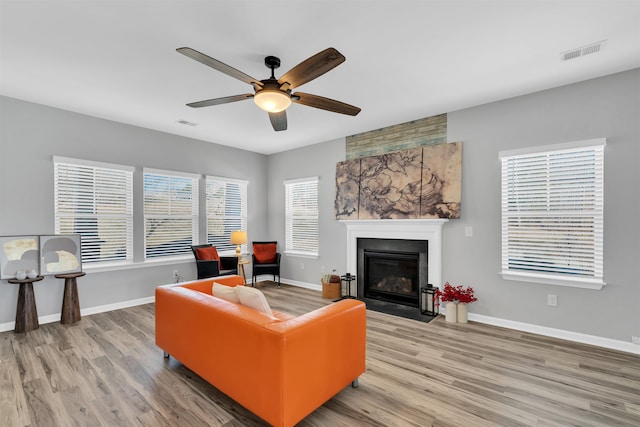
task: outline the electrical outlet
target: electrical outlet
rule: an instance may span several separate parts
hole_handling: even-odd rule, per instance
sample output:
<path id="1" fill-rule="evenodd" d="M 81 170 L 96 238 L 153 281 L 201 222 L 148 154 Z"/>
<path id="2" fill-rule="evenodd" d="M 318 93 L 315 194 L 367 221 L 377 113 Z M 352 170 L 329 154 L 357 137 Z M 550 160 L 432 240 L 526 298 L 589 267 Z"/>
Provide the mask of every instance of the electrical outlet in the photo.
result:
<path id="1" fill-rule="evenodd" d="M 178 278 L 179 276 L 179 272 L 178 270 L 174 270 L 173 272 L 173 276 L 174 278 Z"/>
<path id="2" fill-rule="evenodd" d="M 552 294 L 548 294 L 547 297 L 547 305 L 549 306 L 553 306 L 553 307 L 557 306 L 558 302 L 557 299 L 557 295 Z"/>
<path id="3" fill-rule="evenodd" d="M 466 226 L 465 229 L 465 237 L 473 237 L 473 227 L 471 226 Z"/>
<path id="4" fill-rule="evenodd" d="M 634 344 L 640 344 L 640 336 L 632 336 L 631 341 Z"/>
<path id="5" fill-rule="evenodd" d="M 325 272 L 325 267 L 323 264 L 320 269 L 321 274 L 324 274 Z"/>

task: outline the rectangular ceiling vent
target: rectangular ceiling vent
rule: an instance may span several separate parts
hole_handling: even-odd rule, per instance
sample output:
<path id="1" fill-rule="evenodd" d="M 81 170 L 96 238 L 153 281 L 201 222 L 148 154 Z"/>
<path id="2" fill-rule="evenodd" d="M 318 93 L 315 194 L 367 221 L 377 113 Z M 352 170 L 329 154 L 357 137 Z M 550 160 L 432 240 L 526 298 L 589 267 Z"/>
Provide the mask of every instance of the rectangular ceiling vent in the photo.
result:
<path id="1" fill-rule="evenodd" d="M 599 52 L 604 48 L 606 40 L 597 42 L 582 47 L 569 50 L 561 53 L 561 60 L 566 61 L 587 55 Z"/>

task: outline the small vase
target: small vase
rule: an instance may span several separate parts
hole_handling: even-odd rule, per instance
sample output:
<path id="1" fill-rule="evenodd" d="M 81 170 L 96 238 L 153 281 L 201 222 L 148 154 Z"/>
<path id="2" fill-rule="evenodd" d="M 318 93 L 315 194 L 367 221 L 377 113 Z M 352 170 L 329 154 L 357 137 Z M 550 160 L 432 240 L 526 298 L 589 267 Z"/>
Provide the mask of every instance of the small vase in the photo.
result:
<path id="1" fill-rule="evenodd" d="M 37 277 L 38 275 L 38 274 L 34 269 L 30 269 L 26 274 L 28 278 L 33 279 Z"/>
<path id="2" fill-rule="evenodd" d="M 445 320 L 448 322 L 456 322 L 457 316 L 457 310 L 455 302 L 450 301 L 446 303 L 446 311 Z"/>
<path id="3" fill-rule="evenodd" d="M 468 304 L 464 303 L 458 303 L 457 306 L 457 322 L 460 323 L 467 323 L 468 321 Z"/>
<path id="4" fill-rule="evenodd" d="M 27 276 L 26 272 L 23 270 L 19 270 L 15 272 L 16 276 L 16 279 L 19 280 L 25 280 Z"/>

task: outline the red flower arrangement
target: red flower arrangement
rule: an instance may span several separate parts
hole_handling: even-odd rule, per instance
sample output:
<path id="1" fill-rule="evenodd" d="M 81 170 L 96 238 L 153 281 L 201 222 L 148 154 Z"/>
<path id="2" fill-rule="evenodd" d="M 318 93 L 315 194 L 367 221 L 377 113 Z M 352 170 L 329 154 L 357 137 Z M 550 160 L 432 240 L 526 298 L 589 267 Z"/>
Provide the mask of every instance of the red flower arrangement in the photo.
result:
<path id="1" fill-rule="evenodd" d="M 472 287 L 467 287 L 465 288 L 461 285 L 455 287 L 446 282 L 444 285 L 443 290 L 437 289 L 434 294 L 436 299 L 436 306 L 439 306 L 441 302 L 450 302 L 452 301 L 462 303 L 471 303 L 477 301 L 477 299 L 474 295 L 474 291 Z"/>

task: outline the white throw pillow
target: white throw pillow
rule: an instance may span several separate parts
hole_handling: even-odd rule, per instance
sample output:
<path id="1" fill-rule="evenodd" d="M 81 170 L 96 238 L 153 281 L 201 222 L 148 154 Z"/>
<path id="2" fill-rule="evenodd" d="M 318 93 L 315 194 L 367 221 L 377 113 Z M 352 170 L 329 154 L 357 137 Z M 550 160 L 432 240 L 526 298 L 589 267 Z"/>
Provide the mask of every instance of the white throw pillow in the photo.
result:
<path id="1" fill-rule="evenodd" d="M 246 286 L 238 286 L 237 289 L 237 294 L 242 305 L 249 307 L 264 313 L 271 317 L 274 317 L 269 305 L 263 293 L 259 290 L 255 288 Z"/>
<path id="2" fill-rule="evenodd" d="M 236 287 L 232 287 L 220 284 L 214 281 L 212 291 L 213 295 L 217 297 L 228 301 L 234 303 L 238 303 L 240 302 L 238 294 L 236 291 Z"/>

